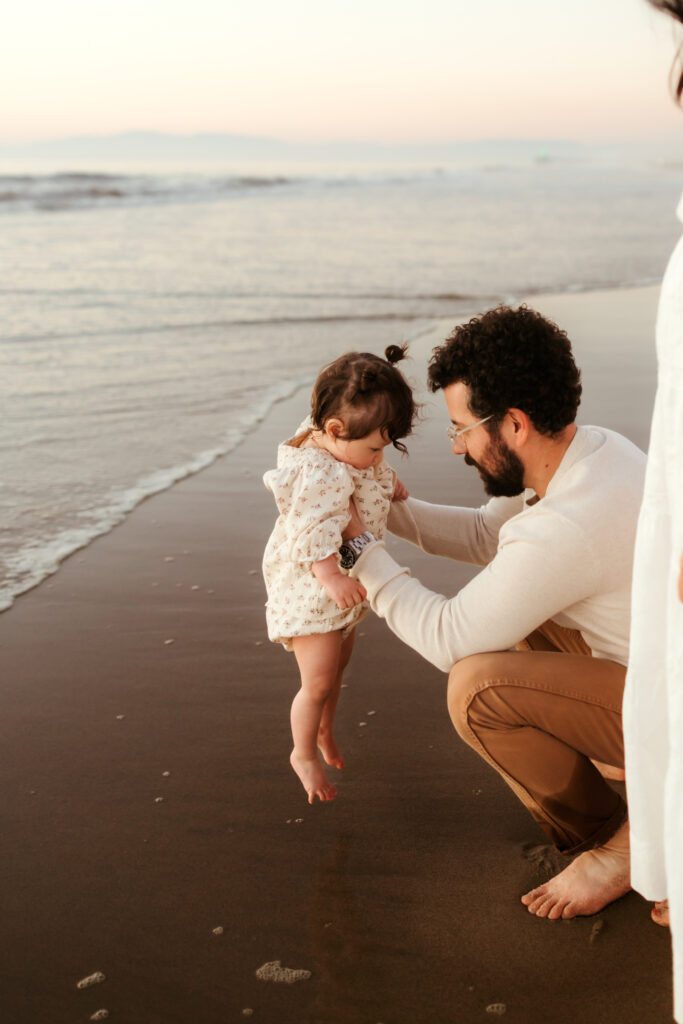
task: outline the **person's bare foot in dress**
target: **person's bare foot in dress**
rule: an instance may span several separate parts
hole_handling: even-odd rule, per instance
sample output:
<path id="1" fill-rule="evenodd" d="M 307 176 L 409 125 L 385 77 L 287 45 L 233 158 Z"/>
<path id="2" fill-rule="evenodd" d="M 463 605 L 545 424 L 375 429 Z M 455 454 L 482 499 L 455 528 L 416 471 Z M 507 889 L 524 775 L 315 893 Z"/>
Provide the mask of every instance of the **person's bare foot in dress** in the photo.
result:
<path id="1" fill-rule="evenodd" d="M 313 804 L 315 797 L 324 802 L 333 800 L 337 795 L 335 787 L 329 783 L 317 756 L 310 759 L 301 757 L 293 750 L 290 756 L 291 765 L 298 776 L 308 796 L 308 804 Z"/>
<path id="2" fill-rule="evenodd" d="M 625 822 L 610 840 L 602 846 L 582 853 L 561 872 L 546 883 L 521 897 L 522 902 L 533 915 L 553 920 L 595 914 L 630 890 L 630 859 L 628 822 Z"/>
<path id="3" fill-rule="evenodd" d="M 651 919 L 657 924 L 664 927 L 670 927 L 670 917 L 668 900 L 656 901 L 651 912 Z"/>

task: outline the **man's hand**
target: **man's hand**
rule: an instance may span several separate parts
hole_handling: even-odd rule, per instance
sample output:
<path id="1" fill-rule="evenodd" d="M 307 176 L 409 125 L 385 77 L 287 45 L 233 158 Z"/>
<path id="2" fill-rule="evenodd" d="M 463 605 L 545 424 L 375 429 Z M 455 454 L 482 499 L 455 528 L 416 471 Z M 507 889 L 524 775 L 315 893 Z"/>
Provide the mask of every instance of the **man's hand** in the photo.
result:
<path id="1" fill-rule="evenodd" d="M 312 564 L 312 570 L 313 574 L 323 587 L 327 594 L 337 605 L 342 610 L 350 609 L 364 600 L 367 596 L 365 588 L 356 580 L 343 574 L 339 568 L 336 555 L 332 554 L 325 559 Z"/>
<path id="2" fill-rule="evenodd" d="M 394 492 L 392 497 L 392 501 L 402 501 L 406 500 L 409 496 L 409 492 L 403 483 L 397 478 L 395 487 Z"/>

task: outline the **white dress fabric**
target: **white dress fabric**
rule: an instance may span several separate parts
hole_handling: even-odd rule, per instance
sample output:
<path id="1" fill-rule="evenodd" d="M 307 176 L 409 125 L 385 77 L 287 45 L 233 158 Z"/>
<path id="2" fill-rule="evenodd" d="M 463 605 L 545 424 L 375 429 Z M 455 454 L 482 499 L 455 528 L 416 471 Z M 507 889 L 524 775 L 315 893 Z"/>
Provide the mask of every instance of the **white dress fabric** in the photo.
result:
<path id="1" fill-rule="evenodd" d="M 683 547 L 683 238 L 672 254 L 662 285 L 657 322 L 658 385 L 653 416 L 644 499 L 639 519 L 633 581 L 631 650 L 624 702 L 624 729 L 632 859 L 632 886 L 649 900 L 669 899 L 674 961 L 674 1016 L 683 1023 L 683 606 L 677 594 L 677 581 Z M 683 221 L 683 199 L 677 215 Z"/>
<path id="2" fill-rule="evenodd" d="M 352 496 L 367 528 L 377 539 L 385 537 L 387 519 L 397 475 L 383 460 L 378 466 L 361 470 L 336 460 L 332 454 L 317 447 L 295 447 L 283 442 L 278 449 L 277 468 L 264 474 L 264 484 L 273 494 L 280 513 L 264 553 L 263 570 L 268 596 L 266 611 L 269 640 L 281 643 L 291 651 L 291 637 L 341 630 L 346 636 L 370 610 L 367 600 L 350 609 L 340 610 L 311 572 L 311 564 L 337 552 L 342 542 L 342 532 L 350 518 L 349 501 Z M 306 420 L 298 429 L 296 437 L 311 427 L 310 420 Z"/>

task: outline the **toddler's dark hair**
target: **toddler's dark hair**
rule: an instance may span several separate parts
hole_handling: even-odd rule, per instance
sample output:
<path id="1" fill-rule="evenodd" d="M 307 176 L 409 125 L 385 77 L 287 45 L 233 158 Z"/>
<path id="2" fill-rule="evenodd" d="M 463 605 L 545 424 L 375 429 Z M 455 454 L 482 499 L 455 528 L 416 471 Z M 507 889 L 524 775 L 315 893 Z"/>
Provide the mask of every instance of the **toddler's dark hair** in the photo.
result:
<path id="1" fill-rule="evenodd" d="M 417 411 L 411 388 L 395 365 L 405 357 L 407 346 L 389 345 L 385 351 L 385 358 L 369 353 L 350 352 L 343 355 L 323 369 L 316 380 L 311 399 L 311 417 L 315 429 L 323 430 L 326 422 L 333 416 L 343 420 L 345 431 L 341 439 L 354 440 L 362 438 L 378 429 L 399 451 L 406 452 L 406 446 L 399 440 L 411 434 Z"/>

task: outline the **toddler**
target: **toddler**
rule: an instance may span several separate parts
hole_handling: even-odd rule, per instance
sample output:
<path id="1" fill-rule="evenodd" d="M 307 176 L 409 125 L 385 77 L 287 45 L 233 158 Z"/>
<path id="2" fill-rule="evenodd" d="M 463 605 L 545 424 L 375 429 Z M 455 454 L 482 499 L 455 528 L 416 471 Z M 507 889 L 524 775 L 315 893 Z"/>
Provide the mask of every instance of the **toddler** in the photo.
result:
<path id="1" fill-rule="evenodd" d="M 408 493 L 384 460 L 382 451 L 391 443 L 403 453 L 406 449 L 401 439 L 411 434 L 416 408 L 411 389 L 395 365 L 405 356 L 406 346 L 388 346 L 384 358 L 368 353 L 349 352 L 320 371 L 311 397 L 311 413 L 291 439 L 279 445 L 277 468 L 266 473 L 263 481 L 274 496 L 280 513 L 264 554 L 263 569 L 268 595 L 266 609 L 269 638 L 295 653 L 302 684 L 291 706 L 291 725 L 294 744 L 290 760 L 312 804 L 316 796 L 322 801 L 334 800 L 337 792 L 327 779 L 318 755 L 318 748 L 326 764 L 342 769 L 344 763 L 333 736 L 333 719 L 340 692 L 343 671 L 351 656 L 355 626 L 369 611 L 364 588 L 341 569 L 339 555 L 342 533 L 350 518 L 349 502 L 352 497 L 367 527 L 377 539 L 383 538 L 391 500 L 404 500 Z M 349 549 L 344 561 L 355 558 Z"/>

